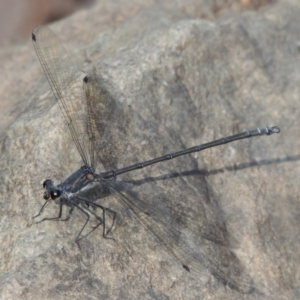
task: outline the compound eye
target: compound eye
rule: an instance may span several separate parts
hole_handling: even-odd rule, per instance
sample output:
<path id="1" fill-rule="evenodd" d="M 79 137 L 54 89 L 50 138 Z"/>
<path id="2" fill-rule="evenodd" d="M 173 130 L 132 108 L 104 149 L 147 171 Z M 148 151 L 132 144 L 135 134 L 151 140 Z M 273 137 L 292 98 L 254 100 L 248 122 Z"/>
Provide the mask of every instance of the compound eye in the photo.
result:
<path id="1" fill-rule="evenodd" d="M 52 180 L 48 179 L 44 181 L 43 184 L 43 188 L 45 189 L 47 185 L 51 184 L 52 182 L 53 184 Z"/>
<path id="2" fill-rule="evenodd" d="M 59 190 L 53 190 L 55 191 L 51 191 L 50 194 L 51 199 L 53 200 L 59 197 L 60 197 L 61 193 Z"/>
<path id="3" fill-rule="evenodd" d="M 43 198 L 45 199 L 43 200 L 49 200 L 50 198 L 50 197 L 49 193 L 45 193 Z"/>

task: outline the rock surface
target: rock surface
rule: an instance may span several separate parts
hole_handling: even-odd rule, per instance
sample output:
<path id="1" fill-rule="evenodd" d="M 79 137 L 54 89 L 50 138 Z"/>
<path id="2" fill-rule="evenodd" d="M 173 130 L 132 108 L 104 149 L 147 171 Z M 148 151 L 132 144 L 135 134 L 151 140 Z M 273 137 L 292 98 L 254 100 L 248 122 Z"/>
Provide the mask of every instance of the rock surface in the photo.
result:
<path id="1" fill-rule="evenodd" d="M 279 125 L 281 134 L 240 141 L 177 159 L 117 178 L 139 184 L 142 200 L 159 204 L 159 200 L 168 200 L 175 214 L 181 211 L 194 216 L 193 223 L 200 227 L 201 238 L 197 242 L 206 262 L 219 261 L 220 269 L 203 267 L 203 274 L 188 273 L 136 222 L 127 216 L 120 204 L 110 196 L 101 200 L 101 204 L 118 212 L 121 218 L 113 233 L 115 240 L 103 239 L 101 227 L 80 242 L 80 248 L 73 242 L 85 220 L 78 210 L 68 222 L 43 222 L 36 225 L 32 218 L 43 204 L 42 181 L 52 177 L 56 183 L 63 180 L 83 164 L 71 141 L 61 114 L 30 43 L 20 47 L 1 50 L 2 67 L 0 92 L 1 98 L 12 109 L 1 119 L 0 250 L 0 298 L 9 299 L 217 299 L 297 299 L 299 295 L 300 226 L 299 181 L 300 118 L 299 101 L 300 62 L 299 57 L 300 3 L 291 0 L 272 3 L 257 11 L 239 11 L 238 6 L 212 8 L 212 2 L 183 1 L 175 6 L 168 3 L 162 6 L 138 1 L 123 7 L 114 7 L 102 3 L 51 26 L 66 47 L 80 70 L 90 74 L 94 72 L 112 87 L 121 110 L 117 132 L 113 138 L 114 146 L 103 151 L 97 171 L 101 173 L 108 165 L 106 158 L 113 157 L 116 168 L 156 156 L 185 148 L 248 129 L 266 125 Z M 44 215 L 55 217 L 58 213 L 58 206 L 50 204 Z M 230 256 L 235 263 L 226 268 Z"/>

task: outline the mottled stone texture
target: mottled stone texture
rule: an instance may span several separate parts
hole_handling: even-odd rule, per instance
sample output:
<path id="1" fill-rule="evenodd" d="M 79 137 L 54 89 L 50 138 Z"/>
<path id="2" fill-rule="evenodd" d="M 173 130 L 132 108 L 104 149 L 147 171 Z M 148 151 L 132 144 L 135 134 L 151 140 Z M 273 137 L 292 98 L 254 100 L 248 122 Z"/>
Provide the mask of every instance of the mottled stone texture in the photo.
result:
<path id="1" fill-rule="evenodd" d="M 264 7 L 252 4 L 257 10 L 248 10 L 238 1 L 187 1 L 167 2 L 162 6 L 145 1 L 114 5 L 108 0 L 50 26 L 69 51 L 78 68 L 89 74 L 93 72 L 112 89 L 121 112 L 115 133 L 111 139 L 115 148 L 107 147 L 96 170 L 102 172 L 106 166 L 106 157 L 113 156 L 118 167 L 202 143 L 249 128 L 266 125 L 279 125 L 281 134 L 240 141 L 144 169 L 118 178 L 139 186 L 139 194 L 143 200 L 159 204 L 160 200 L 169 202 L 177 222 L 182 222 L 184 231 L 194 224 L 199 227 L 199 240 L 191 238 L 190 243 L 198 243 L 204 261 L 202 274 L 188 273 L 132 218 L 128 216 L 118 201 L 110 197 L 99 199 L 99 203 L 116 211 L 120 217 L 113 232 L 115 240 L 103 238 L 101 226 L 78 245 L 73 242 L 85 219 L 77 210 L 68 222 L 43 222 L 36 225 L 32 218 L 44 203 L 42 182 L 49 177 L 59 182 L 78 169 L 82 163 L 71 141 L 61 114 L 30 43 L 16 47 L 1 49 L 0 98 L 7 112 L 1 117 L 0 205 L 0 299 L 298 299 L 300 276 L 300 209 L 299 196 L 300 120 L 299 99 L 300 67 L 299 52 L 300 30 L 300 3 L 291 1 L 264 1 Z M 48 216 L 58 214 L 58 206 L 52 203 L 44 213 Z M 180 211 L 194 218 L 180 218 Z M 210 267 L 212 261 L 218 261 L 219 268 Z"/>

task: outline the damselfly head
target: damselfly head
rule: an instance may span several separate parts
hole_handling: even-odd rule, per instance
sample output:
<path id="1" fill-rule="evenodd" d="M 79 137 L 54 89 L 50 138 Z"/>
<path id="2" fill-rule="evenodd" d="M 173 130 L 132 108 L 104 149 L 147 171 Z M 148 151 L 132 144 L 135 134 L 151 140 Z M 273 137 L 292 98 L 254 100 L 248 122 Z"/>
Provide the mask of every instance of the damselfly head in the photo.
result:
<path id="1" fill-rule="evenodd" d="M 43 187 L 45 190 L 44 195 L 44 199 L 47 201 L 55 200 L 61 196 L 61 191 L 55 187 L 53 181 L 49 179 L 48 179 L 43 182 Z"/>

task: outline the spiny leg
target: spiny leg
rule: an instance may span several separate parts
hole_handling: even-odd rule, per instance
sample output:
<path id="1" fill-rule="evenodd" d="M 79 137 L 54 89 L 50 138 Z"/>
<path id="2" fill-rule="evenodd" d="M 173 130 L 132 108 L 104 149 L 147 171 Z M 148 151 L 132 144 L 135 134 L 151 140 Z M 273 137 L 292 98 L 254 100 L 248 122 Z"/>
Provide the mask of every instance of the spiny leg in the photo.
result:
<path id="1" fill-rule="evenodd" d="M 80 238 L 79 238 L 81 234 L 86 226 L 90 218 L 89 214 L 80 207 L 77 204 L 73 203 L 75 207 L 79 209 L 83 214 L 85 214 L 87 218 L 83 226 L 77 236 L 75 240 L 75 241 L 79 248 L 80 248 L 79 241 L 85 237 L 86 237 L 86 235 Z M 101 222 L 100 224 L 102 224 Z M 101 221 L 102 223 L 102 220 Z"/>
<path id="2" fill-rule="evenodd" d="M 91 201 L 87 200 L 83 198 L 78 197 L 77 199 L 84 202 L 84 203 L 88 203 L 101 209 L 102 209 L 103 213 L 102 212 L 103 218 L 103 222 L 102 219 L 100 217 L 95 214 L 94 214 L 97 219 L 100 218 L 103 224 L 103 237 L 109 239 L 115 239 L 112 237 L 108 237 L 108 235 L 113 227 L 115 223 L 115 221 L 117 214 L 116 212 L 99 204 L 97 204 Z M 113 216 L 113 219 L 112 224 L 106 233 L 105 213 L 106 211 L 110 212 Z M 90 233 L 96 229 L 100 224 L 98 224 Z"/>
<path id="3" fill-rule="evenodd" d="M 59 213 L 58 217 L 49 218 L 45 218 L 35 223 L 40 223 L 47 220 L 54 221 L 67 221 L 69 220 L 72 213 L 74 209 L 74 207 L 70 207 L 72 208 L 70 209 L 68 214 L 66 218 L 64 219 L 60 218 L 62 217 L 62 210 L 63 204 L 64 203 L 60 202 L 60 206 Z"/>
<path id="4" fill-rule="evenodd" d="M 98 221 L 98 224 L 97 225 L 93 227 L 94 228 L 83 237 L 80 239 L 84 239 L 83 238 L 88 236 L 89 235 L 95 230 L 102 224 L 103 224 L 103 219 L 94 212 L 89 209 L 90 203 L 88 202 L 89 203 L 84 203 L 87 207 L 87 209 L 90 213 L 94 215 Z"/>
<path id="5" fill-rule="evenodd" d="M 33 215 L 33 219 L 41 215 L 41 214 L 46 206 L 46 205 L 50 202 L 46 201 L 41 208 L 38 214 L 34 216 Z"/>
<path id="6" fill-rule="evenodd" d="M 63 203 L 64 202 L 60 201 L 60 205 L 58 217 L 46 218 L 43 219 L 35 223 L 40 223 L 46 220 L 55 221 L 68 221 L 70 218 L 74 210 L 74 206 L 70 208 L 69 212 L 66 218 L 64 219 L 60 218 L 62 217 L 62 213 Z M 35 218 L 39 216 L 48 202 L 45 202 L 45 203 L 42 207 L 39 213 L 35 216 L 32 218 Z"/>
<path id="7" fill-rule="evenodd" d="M 68 221 L 70 218 L 74 210 L 74 207 L 71 207 L 67 216 L 65 219 L 61 219 L 61 216 L 56 218 L 46 218 L 42 220 L 46 220 L 61 221 Z"/>

